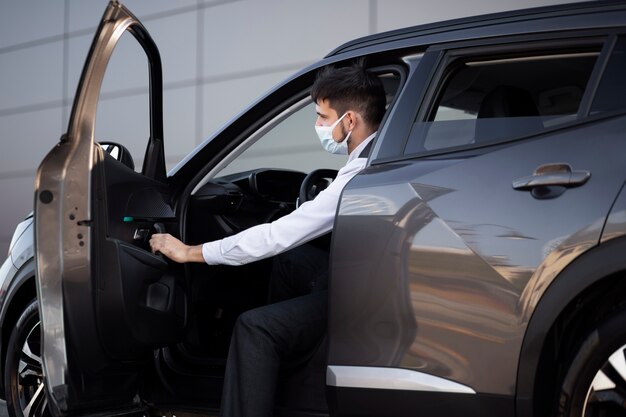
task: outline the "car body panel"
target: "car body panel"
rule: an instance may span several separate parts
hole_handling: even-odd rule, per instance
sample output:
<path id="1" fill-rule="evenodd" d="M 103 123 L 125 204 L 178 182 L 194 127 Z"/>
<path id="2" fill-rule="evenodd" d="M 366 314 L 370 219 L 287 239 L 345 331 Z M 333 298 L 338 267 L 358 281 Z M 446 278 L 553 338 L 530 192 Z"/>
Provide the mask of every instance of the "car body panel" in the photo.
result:
<path id="1" fill-rule="evenodd" d="M 23 221 L 17 226 L 11 246 L 10 254 L 10 258 L 14 265 L 18 269 L 25 265 L 23 264 L 34 257 L 34 249 L 32 237 L 33 233 L 33 217 L 29 217 Z"/>
<path id="2" fill-rule="evenodd" d="M 623 186 L 618 197 L 612 207 L 602 234 L 601 242 L 604 243 L 610 240 L 626 236 L 626 191 Z"/>
<path id="3" fill-rule="evenodd" d="M 17 320 L 17 316 L 21 311 L 20 309 L 35 298 L 35 285 L 34 281 L 35 269 L 35 263 L 32 257 L 18 269 L 13 266 L 8 258 L 0 268 L 0 277 L 2 277 L 2 281 L 0 285 L 0 323 L 6 324 L 13 323 Z M 4 364 L 7 353 L 5 347 L 14 328 L 3 326 L 0 331 L 0 359 Z M 4 389 L 5 379 L 0 379 L 0 392 L 4 398 Z M 29 241 L 31 247 L 33 243 L 32 234 L 29 233 L 24 240 Z"/>
<path id="4" fill-rule="evenodd" d="M 626 177 L 626 169 L 615 170 L 626 149 L 622 133 L 626 125 L 625 117 L 582 126 L 577 130 L 545 135 L 471 158 L 404 161 L 379 167 L 373 166 L 360 173 L 344 190 L 334 234 L 332 274 L 329 365 L 384 366 L 413 369 L 456 381 L 481 393 L 512 396 L 515 391 L 518 358 L 526 326 L 542 294 L 556 276 L 576 257 L 598 244 L 607 213 Z M 539 165 L 557 161 L 566 161 L 593 174 L 588 182 L 553 199 L 539 200 L 524 192 L 513 189 L 511 182 L 534 171 Z"/>
<path id="5" fill-rule="evenodd" d="M 10 260 L 11 259 L 7 259 L 0 267 L 0 272 L 3 278 L 2 285 L 0 288 L 0 303 L 2 306 L 2 310 L 6 309 L 9 305 L 7 298 L 9 286 L 11 285 L 13 277 L 16 275 L 17 270 Z M 0 317 L 4 316 L 3 313 Z"/>
<path id="6" fill-rule="evenodd" d="M 6 356 L 5 347 L 12 330 L 3 325 L 15 321 L 14 310 L 35 297 L 33 292 L 24 294 L 28 301 L 15 296 L 21 292 L 24 284 L 32 284 L 28 291 L 34 287 L 34 271 L 35 267 L 34 258 L 33 225 L 33 218 L 31 214 L 17 226 L 12 237 L 8 257 L 0 268 L 0 323 L 4 324 L 0 326 L 0 363 L 4 364 Z M 4 398 L 4 378 L 0 378 L 0 398 Z"/>
<path id="7" fill-rule="evenodd" d="M 545 381 L 549 384 L 555 381 L 547 377 L 555 371 L 541 362 L 542 354 L 554 348 L 549 338 L 554 333 L 560 318 L 584 304 L 588 304 L 588 309 L 584 310 L 576 318 L 568 320 L 575 326 L 584 326 L 584 319 L 593 312 L 601 310 L 600 306 L 623 302 L 619 298 L 625 289 L 623 275 L 625 267 L 622 254 L 626 251 L 626 240 L 623 236 L 611 239 L 585 252 L 569 264 L 565 268 L 551 283 L 541 296 L 525 331 L 524 340 L 519 357 L 519 365 L 516 390 L 516 401 L 517 415 L 523 417 L 540 414 L 537 405 L 542 404 L 540 382 Z M 626 229 L 626 223 L 622 223 L 622 228 Z M 559 328 L 555 331 L 564 331 Z"/>

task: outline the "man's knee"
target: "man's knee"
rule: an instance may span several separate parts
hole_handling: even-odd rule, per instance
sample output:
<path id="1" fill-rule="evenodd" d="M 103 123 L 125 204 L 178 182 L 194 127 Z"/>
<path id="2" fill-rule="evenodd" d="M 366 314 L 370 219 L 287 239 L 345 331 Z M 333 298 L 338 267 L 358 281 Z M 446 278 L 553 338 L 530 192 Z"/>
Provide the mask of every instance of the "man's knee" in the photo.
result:
<path id="1" fill-rule="evenodd" d="M 249 310 L 242 313 L 238 318 L 235 325 L 236 328 L 244 329 L 250 331 L 256 329 L 261 321 L 258 313 L 256 308 L 252 310 Z"/>
<path id="2" fill-rule="evenodd" d="M 299 296 L 306 295 L 312 292 L 327 288 L 328 264 L 328 253 L 311 245 L 306 244 L 278 255 L 274 259 L 269 294 L 270 302 L 274 302 L 281 301 Z"/>
<path id="3" fill-rule="evenodd" d="M 271 321 L 271 317 L 266 314 L 265 307 L 257 308 L 243 312 L 238 318 L 235 324 L 234 332 L 247 338 L 253 337 L 258 340 L 259 337 L 265 337 L 270 333 Z"/>

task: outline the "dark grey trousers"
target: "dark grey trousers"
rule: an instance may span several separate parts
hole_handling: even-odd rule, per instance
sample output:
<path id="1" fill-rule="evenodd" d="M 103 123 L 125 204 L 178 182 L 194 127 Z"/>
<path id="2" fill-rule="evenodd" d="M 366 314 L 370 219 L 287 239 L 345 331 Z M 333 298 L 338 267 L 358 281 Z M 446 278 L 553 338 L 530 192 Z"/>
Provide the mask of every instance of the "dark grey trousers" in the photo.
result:
<path id="1" fill-rule="evenodd" d="M 279 372 L 300 366 L 309 359 L 323 338 L 327 327 L 327 299 L 328 253 L 310 245 L 305 245 L 275 257 L 270 288 L 270 301 L 275 303 L 245 312 L 238 318 L 233 333 L 227 362 L 221 408 L 221 417 L 269 417 L 273 415 L 274 403 Z"/>

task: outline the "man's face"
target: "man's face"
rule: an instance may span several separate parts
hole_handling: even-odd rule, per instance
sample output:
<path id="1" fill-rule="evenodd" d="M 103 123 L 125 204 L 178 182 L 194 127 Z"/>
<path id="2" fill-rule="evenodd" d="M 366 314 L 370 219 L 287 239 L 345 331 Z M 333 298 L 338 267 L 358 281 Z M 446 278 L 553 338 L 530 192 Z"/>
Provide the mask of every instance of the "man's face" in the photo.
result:
<path id="1" fill-rule="evenodd" d="M 336 122 L 339 116 L 335 110 L 330 107 L 328 100 L 321 100 L 316 104 L 316 108 L 317 118 L 315 124 L 317 126 L 329 126 Z M 333 139 L 337 140 L 341 140 L 343 136 L 337 137 L 335 135 L 335 131 L 340 131 L 343 135 L 343 128 L 338 129 L 336 127 L 333 131 Z"/>

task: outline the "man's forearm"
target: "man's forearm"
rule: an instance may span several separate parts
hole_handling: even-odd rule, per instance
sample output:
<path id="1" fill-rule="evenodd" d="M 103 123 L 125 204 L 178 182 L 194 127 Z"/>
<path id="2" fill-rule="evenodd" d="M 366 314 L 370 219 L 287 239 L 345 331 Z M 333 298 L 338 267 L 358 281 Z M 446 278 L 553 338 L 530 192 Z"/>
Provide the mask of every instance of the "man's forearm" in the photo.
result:
<path id="1" fill-rule="evenodd" d="M 187 245 L 176 238 L 167 233 L 163 234 L 154 234 L 150 239 L 151 250 L 155 253 L 160 253 L 172 260 L 179 263 L 194 262 L 204 262 L 204 258 L 202 254 L 202 245 L 192 246 Z"/>
<path id="2" fill-rule="evenodd" d="M 204 259 L 202 253 L 202 245 L 197 245 L 195 246 L 188 246 L 186 253 L 185 262 L 198 262 L 203 263 Z"/>

